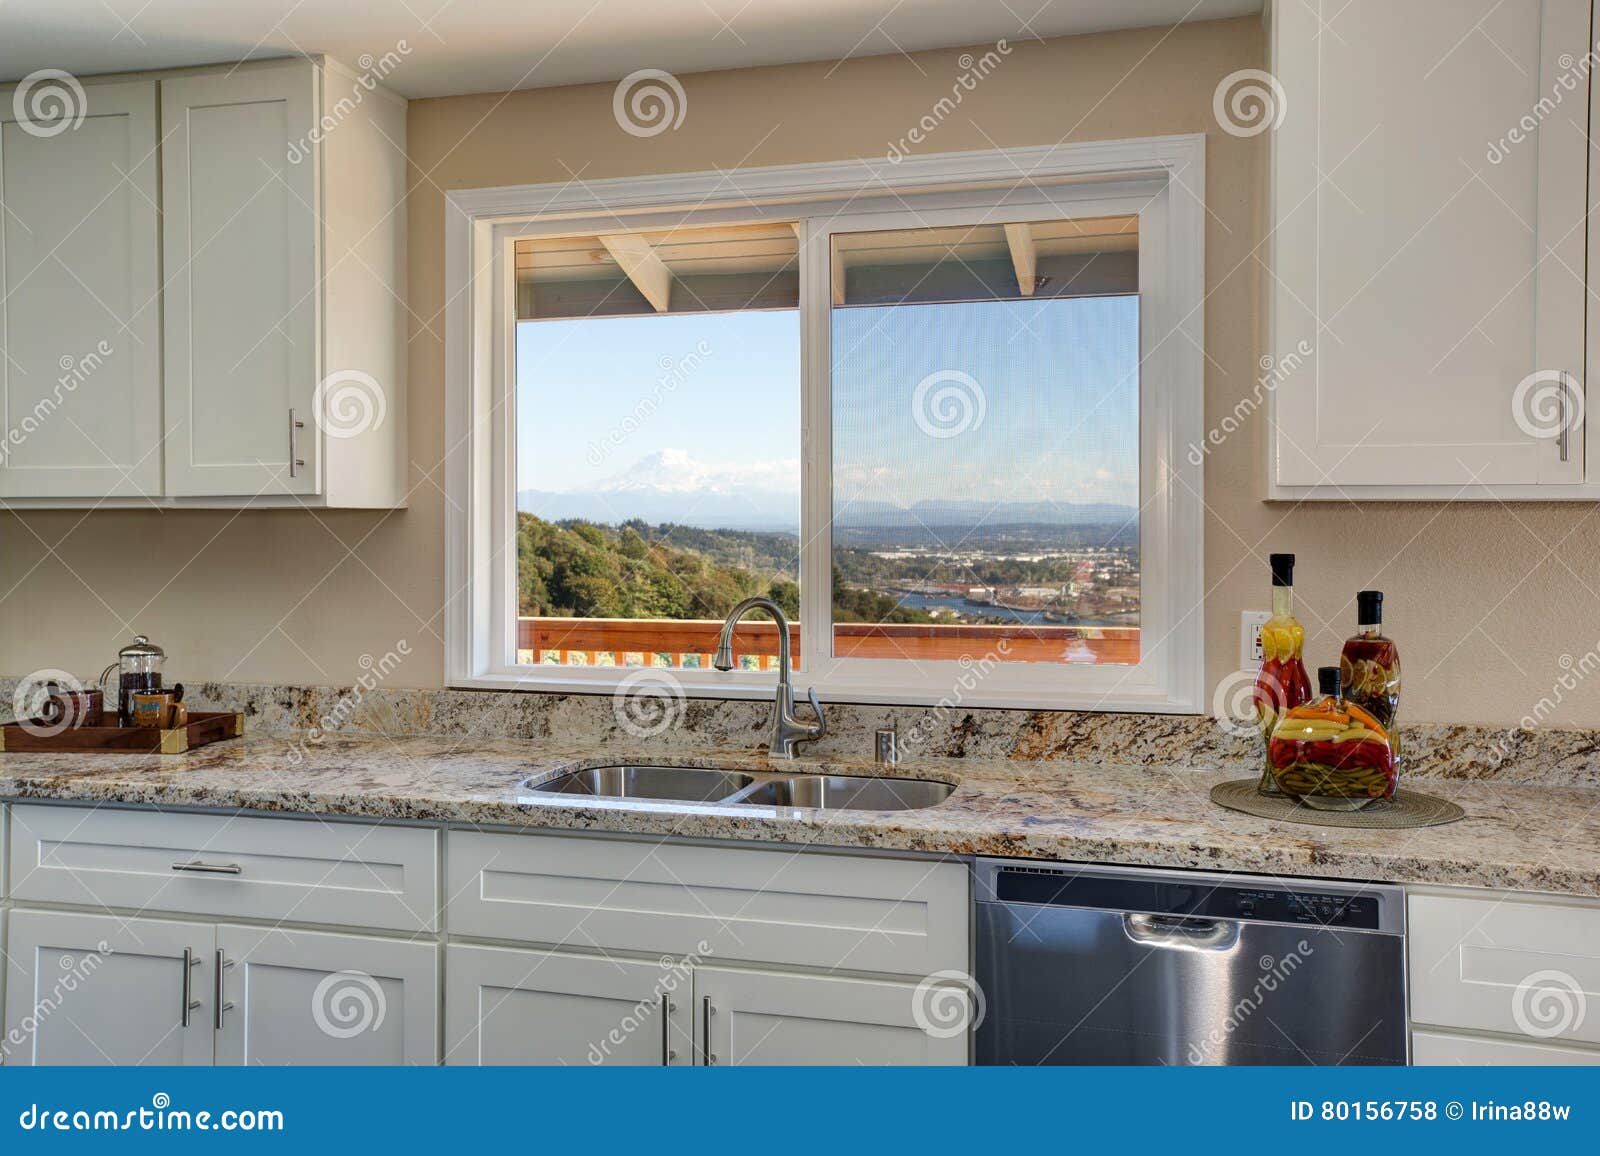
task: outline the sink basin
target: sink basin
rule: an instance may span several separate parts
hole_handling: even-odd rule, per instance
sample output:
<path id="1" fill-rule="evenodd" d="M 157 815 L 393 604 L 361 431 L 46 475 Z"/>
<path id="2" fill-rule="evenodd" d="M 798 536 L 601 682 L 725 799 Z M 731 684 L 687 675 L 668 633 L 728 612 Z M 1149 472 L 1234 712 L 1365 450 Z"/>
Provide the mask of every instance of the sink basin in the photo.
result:
<path id="1" fill-rule="evenodd" d="M 570 771 L 546 782 L 530 782 L 523 785 L 532 792 L 662 801 L 695 802 L 713 802 L 722 800 L 756 781 L 753 776 L 738 772 L 712 769 L 647 765 L 613 765 Z"/>
<path id="2" fill-rule="evenodd" d="M 744 804 L 784 807 L 884 811 L 919 809 L 943 802 L 953 791 L 952 785 L 936 781 L 849 775 L 795 775 L 751 774 L 733 770 L 641 764 L 617 764 L 569 771 L 548 780 L 529 779 L 522 786 L 532 793 L 660 802 Z"/>
<path id="3" fill-rule="evenodd" d="M 825 809 L 851 809 L 881 811 L 918 809 L 935 805 L 945 800 L 955 789 L 949 784 L 937 781 L 840 775 L 808 775 L 771 780 L 763 783 L 738 800 L 743 803 Z"/>

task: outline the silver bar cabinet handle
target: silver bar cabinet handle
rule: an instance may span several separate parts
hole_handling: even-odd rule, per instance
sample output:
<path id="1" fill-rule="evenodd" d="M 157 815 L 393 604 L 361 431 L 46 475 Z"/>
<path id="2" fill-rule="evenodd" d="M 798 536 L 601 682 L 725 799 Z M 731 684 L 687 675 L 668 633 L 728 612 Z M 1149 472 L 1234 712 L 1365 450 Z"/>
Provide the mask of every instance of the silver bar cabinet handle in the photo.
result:
<path id="1" fill-rule="evenodd" d="M 215 1000 L 215 1010 L 214 1025 L 216 1030 L 222 1030 L 225 1013 L 236 1006 L 230 1001 L 224 1002 L 224 972 L 235 965 L 230 961 L 226 961 L 223 949 L 217 949 L 216 954 Z"/>
<path id="2" fill-rule="evenodd" d="M 187 1029 L 190 1025 L 191 1012 L 199 1008 L 201 1003 L 192 999 L 192 969 L 200 964 L 200 959 L 190 948 L 184 948 L 182 958 L 181 1009 L 180 1026 Z"/>
<path id="3" fill-rule="evenodd" d="M 711 1001 L 711 997 L 707 996 L 703 999 L 702 1056 L 702 1066 L 709 1066 L 717 1064 L 716 1054 L 711 1051 L 711 1041 L 710 1037 L 711 1019 L 714 1014 L 714 1008 Z"/>
<path id="4" fill-rule="evenodd" d="M 1560 377 L 1559 388 L 1559 423 L 1558 444 L 1559 460 L 1566 463 L 1569 459 L 1568 389 L 1573 388 L 1570 374 L 1563 372 Z"/>
<path id="5" fill-rule="evenodd" d="M 239 864 L 231 863 L 208 863 L 198 860 L 176 862 L 171 865 L 171 870 L 181 872 L 208 874 L 242 875 L 242 868 Z"/>
<path id="6" fill-rule="evenodd" d="M 669 1065 L 676 1057 L 676 1053 L 670 1046 L 670 1014 L 676 1005 L 671 1003 L 668 996 L 664 994 L 661 997 L 662 1040 L 662 1048 L 663 1066 Z"/>
<path id="7" fill-rule="evenodd" d="M 305 461 L 297 456 L 297 431 L 304 428 L 305 423 L 297 418 L 295 409 L 291 408 L 288 412 L 289 426 L 289 474 L 291 478 L 297 476 L 297 468 L 305 466 Z"/>

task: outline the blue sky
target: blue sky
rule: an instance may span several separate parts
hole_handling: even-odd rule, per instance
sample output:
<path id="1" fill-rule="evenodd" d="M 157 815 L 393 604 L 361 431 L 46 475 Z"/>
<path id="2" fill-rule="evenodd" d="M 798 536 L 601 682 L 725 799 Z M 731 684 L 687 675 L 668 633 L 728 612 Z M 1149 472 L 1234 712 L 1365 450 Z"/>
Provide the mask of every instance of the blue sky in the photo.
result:
<path id="1" fill-rule="evenodd" d="M 835 502 L 853 498 L 906 505 L 920 499 L 1137 503 L 1138 302 L 1135 296 L 853 308 L 833 311 Z M 780 484 L 799 455 L 799 328 L 797 312 L 781 311 L 530 322 L 518 325 L 518 488 L 563 491 L 592 489 L 652 454 L 675 449 L 732 477 L 746 470 L 763 485 Z M 915 408 L 919 385 L 935 375 L 923 392 L 922 422 Z M 684 367 L 673 385 L 662 385 L 675 367 Z"/>
<path id="2" fill-rule="evenodd" d="M 921 499 L 999 501 L 1112 502 L 1137 506 L 1138 300 L 1132 296 L 850 308 L 833 312 L 835 504 L 854 498 L 910 505 Z M 927 381 L 919 411 L 918 386 Z"/>
<path id="3" fill-rule="evenodd" d="M 518 488 L 563 491 L 590 488 L 652 453 L 676 448 L 705 463 L 768 463 L 799 459 L 799 322 L 796 310 L 723 314 L 691 314 L 529 322 L 518 324 Z M 614 439 L 645 399 L 654 402 L 653 411 L 619 440 Z M 660 382 L 682 365 L 682 381 L 669 389 Z M 598 441 L 606 451 L 597 465 L 591 447 Z"/>

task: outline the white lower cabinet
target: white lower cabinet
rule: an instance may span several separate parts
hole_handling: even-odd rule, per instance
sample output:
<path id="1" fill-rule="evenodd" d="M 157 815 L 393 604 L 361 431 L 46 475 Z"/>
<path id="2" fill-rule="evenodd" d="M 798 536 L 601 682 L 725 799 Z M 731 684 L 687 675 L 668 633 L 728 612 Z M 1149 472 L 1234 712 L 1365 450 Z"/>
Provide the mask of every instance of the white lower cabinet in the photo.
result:
<path id="1" fill-rule="evenodd" d="M 465 1064 L 966 1064 L 969 1033 L 943 1035 L 920 1026 L 916 1007 L 923 976 L 969 969 L 968 869 L 962 864 L 799 852 L 794 849 L 725 848 L 604 839 L 452 832 L 447 850 L 447 925 L 453 933 L 529 943 L 529 948 L 450 945 L 446 970 L 446 1062 Z M 533 944 L 571 944 L 574 950 L 538 950 Z M 862 979 L 835 971 L 888 976 Z"/>
<path id="2" fill-rule="evenodd" d="M 807 851 L 568 836 L 458 832 L 450 834 L 445 858 L 451 935 L 637 954 L 779 964 L 786 967 L 919 976 L 968 965 L 969 882 L 966 864 Z"/>
<path id="3" fill-rule="evenodd" d="M 437 998 L 438 988 L 438 947 L 431 943 L 405 943 L 369 937 L 224 925 L 216 929 L 217 989 L 213 1000 L 216 1028 L 216 1062 L 220 1065 L 430 1065 L 438 1062 Z"/>
<path id="4" fill-rule="evenodd" d="M 367 937 L 45 911 L 11 911 L 4 1047 L 7 1063 L 60 1065 L 429 1064 L 437 1063 L 437 947 Z"/>
<path id="5" fill-rule="evenodd" d="M 913 983 L 704 966 L 694 972 L 694 992 L 700 1019 L 701 1062 L 711 1065 L 965 1065 L 968 1061 L 967 1032 L 948 1034 L 919 1024 L 918 1002 L 932 989 Z"/>
<path id="6" fill-rule="evenodd" d="M 1457 1064 L 1600 1065 L 1600 1025 L 1592 1012 L 1600 1002 L 1600 904 L 1592 900 L 1501 892 L 1418 890 L 1408 895 L 1410 999 L 1413 1062 L 1420 1065 Z"/>
<path id="7" fill-rule="evenodd" d="M 564 952 L 454 945 L 448 949 L 446 999 L 446 1064 L 458 1065 L 684 1066 L 689 1065 L 963 1065 L 968 1059 L 967 1033 L 931 1034 L 918 1022 L 917 1005 L 922 989 L 917 983 L 702 965 L 684 960 L 639 961 Z"/>
<path id="8" fill-rule="evenodd" d="M 689 974 L 683 967 L 570 953 L 453 945 L 447 951 L 445 1063 L 453 1065 L 616 1065 L 653 1066 L 685 1064 L 690 1057 Z"/>
<path id="9" fill-rule="evenodd" d="M 1499 1033 L 1535 1043 L 1569 1042 L 1600 1046 L 1600 1017 L 1588 1015 L 1589 1005 L 1600 998 L 1600 903 L 1497 892 L 1413 893 L 1408 897 L 1411 1000 L 1411 1019 L 1418 1024 L 1474 1032 Z"/>
<path id="10" fill-rule="evenodd" d="M 204 924 L 16 910 L 10 913 L 4 1048 L 7 1064 L 92 1065 L 211 1065 L 215 1038 L 206 994 L 212 975 L 213 927 Z"/>
<path id="11" fill-rule="evenodd" d="M 1 1060 L 9 1064 L 372 1065 L 612 1065 L 965 1064 L 969 1037 L 919 1022 L 925 976 L 965 973 L 970 968 L 967 870 L 963 863 L 551 836 L 450 832 L 443 904 L 437 884 L 438 830 L 394 825 L 326 824 L 295 819 L 29 805 L 10 808 L 9 849 L 10 910 L 4 912 Z M 283 927 L 290 917 L 328 930 Z M 97 913 L 61 908 L 100 903 Z"/>
<path id="12" fill-rule="evenodd" d="M 1413 1064 L 1421 1066 L 1600 1066 L 1600 1051 L 1533 1041 L 1472 1036 L 1416 1029 L 1412 1034 Z"/>
<path id="13" fill-rule="evenodd" d="M 170 912 L 182 916 L 362 927 L 407 933 L 433 931 L 438 925 L 438 832 L 422 828 L 315 822 L 278 818 L 24 804 L 13 807 L 10 858 L 13 899 L 23 903 Z"/>

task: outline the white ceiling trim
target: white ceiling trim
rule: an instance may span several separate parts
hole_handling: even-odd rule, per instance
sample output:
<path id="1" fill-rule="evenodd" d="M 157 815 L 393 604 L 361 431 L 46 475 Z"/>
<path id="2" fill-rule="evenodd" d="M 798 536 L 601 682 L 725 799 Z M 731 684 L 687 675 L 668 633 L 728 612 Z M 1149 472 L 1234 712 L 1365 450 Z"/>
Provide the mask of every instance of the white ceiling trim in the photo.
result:
<path id="1" fill-rule="evenodd" d="M 977 3 L 967 0 L 635 0 L 224 0 L 0 0 L 0 82 L 18 80 L 39 69 L 62 69 L 77 76 L 321 53 L 364 69 L 362 58 L 403 57 L 383 82 L 410 98 L 613 81 L 645 67 L 682 74 L 765 65 L 832 60 L 1114 30 L 1260 13 L 1262 0 L 1019 0 Z"/>

